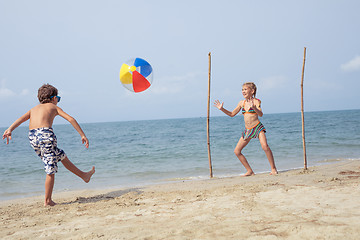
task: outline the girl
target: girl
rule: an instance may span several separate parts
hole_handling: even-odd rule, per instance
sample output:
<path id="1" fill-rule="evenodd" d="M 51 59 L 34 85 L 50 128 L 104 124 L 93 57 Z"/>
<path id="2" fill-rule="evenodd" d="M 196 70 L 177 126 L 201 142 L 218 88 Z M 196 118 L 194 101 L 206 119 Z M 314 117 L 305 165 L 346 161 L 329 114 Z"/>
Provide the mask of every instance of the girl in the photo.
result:
<path id="1" fill-rule="evenodd" d="M 255 84 L 251 82 L 243 83 L 242 89 L 242 93 L 245 99 L 240 101 L 235 109 L 231 112 L 223 108 L 223 101 L 221 104 L 219 100 L 216 100 L 214 104 L 218 109 L 222 111 L 229 116 L 233 117 L 239 113 L 241 109 L 244 116 L 245 128 L 242 135 L 234 150 L 235 155 L 236 155 L 246 169 L 247 171 L 243 176 L 248 176 L 255 175 L 253 171 L 245 157 L 242 153 L 242 149 L 249 143 L 252 138 L 259 138 L 260 143 L 267 157 L 271 167 L 271 171 L 270 175 L 274 175 L 278 174 L 275 164 L 272 152 L 269 146 L 268 146 L 265 133 L 266 131 L 263 125 L 259 120 L 258 116 L 262 117 L 263 113 L 260 106 L 261 104 L 261 100 L 255 98 L 257 89 Z"/>

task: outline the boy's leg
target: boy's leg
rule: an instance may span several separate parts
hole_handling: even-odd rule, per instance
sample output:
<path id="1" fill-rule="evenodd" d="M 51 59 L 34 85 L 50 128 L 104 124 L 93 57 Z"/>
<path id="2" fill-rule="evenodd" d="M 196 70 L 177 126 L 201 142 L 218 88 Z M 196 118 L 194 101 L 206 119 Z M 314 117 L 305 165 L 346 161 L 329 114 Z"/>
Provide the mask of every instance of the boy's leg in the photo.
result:
<path id="1" fill-rule="evenodd" d="M 56 203 L 52 201 L 52 193 L 54 184 L 55 174 L 48 174 L 46 175 L 45 186 L 45 199 L 44 206 L 54 206 Z"/>
<path id="2" fill-rule="evenodd" d="M 271 171 L 270 175 L 274 175 L 278 174 L 275 164 L 273 154 L 269 146 L 268 147 L 266 136 L 264 131 L 261 131 L 259 135 L 259 139 L 261 146 L 265 153 L 267 157 L 271 167 Z"/>
<path id="3" fill-rule="evenodd" d="M 241 137 L 236 146 L 234 150 L 234 152 L 235 154 L 246 169 L 248 171 L 243 175 L 245 176 L 249 176 L 254 175 L 254 173 L 247 160 L 243 154 L 242 153 L 242 149 L 249 143 L 250 139 L 244 140 L 243 137 Z"/>
<path id="4" fill-rule="evenodd" d="M 84 172 L 79 169 L 66 157 L 61 161 L 64 166 L 70 171 L 81 178 L 82 179 L 87 183 L 89 182 L 92 176 L 95 172 L 95 167 L 91 167 L 93 168 L 88 172 Z"/>

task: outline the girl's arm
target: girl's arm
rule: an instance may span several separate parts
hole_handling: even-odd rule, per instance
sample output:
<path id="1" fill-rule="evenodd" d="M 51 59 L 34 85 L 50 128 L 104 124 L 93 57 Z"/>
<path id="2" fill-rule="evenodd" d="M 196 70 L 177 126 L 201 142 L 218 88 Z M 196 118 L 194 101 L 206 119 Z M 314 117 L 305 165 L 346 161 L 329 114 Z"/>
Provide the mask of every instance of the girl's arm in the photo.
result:
<path id="1" fill-rule="evenodd" d="M 59 107 L 57 107 L 57 111 L 59 115 L 69 122 L 70 122 L 72 126 L 76 129 L 79 134 L 80 134 L 82 141 L 83 145 L 85 142 L 85 147 L 88 148 L 89 146 L 89 141 L 85 135 L 85 134 L 76 120 L 72 117 L 66 113 Z"/>
<path id="2" fill-rule="evenodd" d="M 5 131 L 2 137 L 2 139 L 7 139 L 7 144 L 9 144 L 9 140 L 13 139 L 12 138 L 11 135 L 13 130 L 14 130 L 24 122 L 30 119 L 30 111 L 29 111 L 26 113 L 18 119 L 6 130 Z"/>
<path id="3" fill-rule="evenodd" d="M 216 100 L 214 104 L 215 106 L 216 107 L 227 115 L 231 117 L 233 117 L 238 114 L 242 107 L 242 101 L 240 101 L 235 109 L 231 112 L 224 108 L 223 107 L 223 103 L 224 105 L 223 101 L 221 104 L 219 100 Z"/>

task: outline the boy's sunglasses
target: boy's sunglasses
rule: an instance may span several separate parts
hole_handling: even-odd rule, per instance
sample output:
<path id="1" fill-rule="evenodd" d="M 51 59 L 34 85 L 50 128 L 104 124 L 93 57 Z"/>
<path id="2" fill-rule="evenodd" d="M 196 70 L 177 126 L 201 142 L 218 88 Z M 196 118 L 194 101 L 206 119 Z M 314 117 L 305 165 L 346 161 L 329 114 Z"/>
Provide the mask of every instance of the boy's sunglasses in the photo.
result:
<path id="1" fill-rule="evenodd" d="M 50 99 L 53 99 L 51 98 L 56 97 L 58 102 L 60 102 L 61 98 L 60 96 L 51 96 Z"/>

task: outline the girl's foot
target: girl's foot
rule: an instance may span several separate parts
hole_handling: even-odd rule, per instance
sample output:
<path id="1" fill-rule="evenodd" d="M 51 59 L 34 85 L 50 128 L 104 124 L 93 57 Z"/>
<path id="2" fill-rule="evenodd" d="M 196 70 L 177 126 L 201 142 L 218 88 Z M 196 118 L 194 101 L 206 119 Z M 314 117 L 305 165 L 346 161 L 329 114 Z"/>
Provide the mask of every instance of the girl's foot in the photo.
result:
<path id="1" fill-rule="evenodd" d="M 278 171 L 275 169 L 273 169 L 270 174 L 271 175 L 278 175 Z"/>
<path id="2" fill-rule="evenodd" d="M 57 204 L 51 200 L 49 202 L 45 202 L 44 205 L 45 206 L 54 206 Z"/>
<path id="3" fill-rule="evenodd" d="M 252 171 L 249 171 L 247 172 L 243 175 L 241 176 L 246 177 L 251 176 L 256 174 Z"/>

